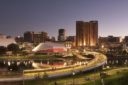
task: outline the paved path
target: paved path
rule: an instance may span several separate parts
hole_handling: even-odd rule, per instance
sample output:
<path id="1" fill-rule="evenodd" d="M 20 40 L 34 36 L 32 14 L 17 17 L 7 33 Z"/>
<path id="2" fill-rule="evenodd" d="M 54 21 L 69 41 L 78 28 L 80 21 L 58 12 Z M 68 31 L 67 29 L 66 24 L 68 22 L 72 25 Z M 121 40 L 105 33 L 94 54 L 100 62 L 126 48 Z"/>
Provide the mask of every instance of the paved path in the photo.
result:
<path id="1" fill-rule="evenodd" d="M 69 68 L 65 68 L 57 70 L 53 70 L 49 71 L 46 72 L 48 76 L 49 77 L 53 78 L 54 77 L 60 76 L 71 75 L 73 71 L 76 73 L 83 71 L 85 71 L 93 69 L 102 65 L 106 62 L 107 59 L 105 55 L 95 52 L 92 52 L 92 54 L 98 56 L 92 60 L 88 62 L 88 65 L 85 65 L 73 66 Z M 34 73 L 24 73 L 24 77 L 20 76 L 22 77 L 10 78 L 0 78 L 0 81 L 20 81 L 24 79 L 26 80 L 29 79 L 27 80 L 32 79 L 36 78 L 34 77 L 36 74 L 36 77 L 38 73 L 32 72 Z M 40 75 L 44 75 L 44 72 L 40 72 Z M 78 56 L 78 54 L 75 55 Z M 82 59 L 82 56 L 81 57 Z"/>

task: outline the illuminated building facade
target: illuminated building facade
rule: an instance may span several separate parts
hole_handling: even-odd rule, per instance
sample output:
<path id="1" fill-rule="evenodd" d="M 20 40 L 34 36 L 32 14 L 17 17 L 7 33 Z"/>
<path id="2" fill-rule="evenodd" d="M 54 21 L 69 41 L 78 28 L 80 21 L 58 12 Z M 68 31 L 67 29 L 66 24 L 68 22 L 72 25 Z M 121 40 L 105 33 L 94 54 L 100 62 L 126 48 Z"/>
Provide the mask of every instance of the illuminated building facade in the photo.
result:
<path id="1" fill-rule="evenodd" d="M 89 47 L 92 46 L 90 47 L 95 46 L 98 44 L 98 21 L 92 21 L 88 22 L 80 21 L 76 21 L 76 46 L 79 47 Z"/>

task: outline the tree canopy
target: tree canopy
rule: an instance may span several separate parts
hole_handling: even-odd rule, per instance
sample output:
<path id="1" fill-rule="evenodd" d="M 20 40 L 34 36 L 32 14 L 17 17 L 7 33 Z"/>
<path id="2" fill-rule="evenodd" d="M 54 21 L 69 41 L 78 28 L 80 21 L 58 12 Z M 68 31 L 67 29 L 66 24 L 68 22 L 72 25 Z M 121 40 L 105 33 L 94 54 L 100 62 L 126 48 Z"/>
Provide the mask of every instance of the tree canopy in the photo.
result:
<path id="1" fill-rule="evenodd" d="M 13 54 L 17 54 L 19 51 L 20 50 L 18 45 L 16 44 L 9 44 L 7 47 L 8 51 L 12 51 Z"/>
<path id="2" fill-rule="evenodd" d="M 3 46 L 0 46 L 0 55 L 2 55 L 6 54 L 7 48 Z"/>

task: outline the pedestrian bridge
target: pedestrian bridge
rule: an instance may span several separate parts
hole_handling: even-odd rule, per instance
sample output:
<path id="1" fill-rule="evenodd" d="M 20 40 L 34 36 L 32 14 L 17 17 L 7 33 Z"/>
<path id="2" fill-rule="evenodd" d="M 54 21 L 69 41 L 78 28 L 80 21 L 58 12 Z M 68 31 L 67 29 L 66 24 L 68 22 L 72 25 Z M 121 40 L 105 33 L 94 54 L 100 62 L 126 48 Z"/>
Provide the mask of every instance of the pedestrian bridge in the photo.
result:
<path id="1" fill-rule="evenodd" d="M 103 65 L 107 62 L 107 57 L 103 54 L 96 52 L 88 52 L 88 54 L 93 54 L 91 55 L 97 56 L 95 58 L 88 62 L 88 64 L 84 65 L 73 65 L 67 68 L 66 67 L 62 69 L 51 70 L 47 71 L 40 72 L 40 70 L 38 76 L 42 76 L 41 77 L 45 74 L 49 75 L 47 76 L 51 78 L 56 77 L 64 76 L 68 75 L 72 75 L 73 73 L 77 73 L 87 71 L 94 69 Z M 30 74 L 29 71 L 31 70 L 26 71 L 28 70 L 24 71 L 24 76 L 25 78 L 30 77 L 37 75 L 37 73 L 33 73 L 36 71 L 34 69 L 34 72 Z M 75 56 L 81 56 L 79 54 L 75 53 L 73 53 L 77 55 Z M 81 57 L 82 59 L 82 56 Z"/>
<path id="2" fill-rule="evenodd" d="M 4 78 L 0 79 L 0 81 L 17 81 L 26 80 L 35 79 L 38 75 L 38 77 L 43 78 L 44 75 L 46 75 L 50 78 L 58 77 L 63 76 L 69 75 L 73 75 L 80 72 L 88 71 L 94 69 L 103 65 L 107 62 L 107 57 L 103 54 L 96 52 L 88 52 L 88 54 L 93 54 L 91 55 L 97 56 L 95 58 L 88 62 L 88 64 L 80 65 L 73 65 L 69 67 L 66 67 L 62 69 L 50 70 L 44 71 L 46 70 L 38 71 L 40 70 L 35 71 L 37 70 L 25 70 L 23 71 L 23 75 L 19 77 L 8 78 Z M 82 56 L 79 55 L 79 57 L 83 58 L 82 57 Z M 79 54 L 75 53 L 73 53 L 77 55 L 76 56 Z"/>

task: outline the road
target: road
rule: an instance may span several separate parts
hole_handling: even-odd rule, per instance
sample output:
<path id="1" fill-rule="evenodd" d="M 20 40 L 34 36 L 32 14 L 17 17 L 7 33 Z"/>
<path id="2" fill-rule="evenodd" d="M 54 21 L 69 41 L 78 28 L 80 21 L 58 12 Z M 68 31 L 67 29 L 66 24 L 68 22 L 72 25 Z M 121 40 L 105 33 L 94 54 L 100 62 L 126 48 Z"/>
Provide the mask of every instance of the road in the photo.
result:
<path id="1" fill-rule="evenodd" d="M 32 70 L 31 73 L 27 73 L 30 71 L 24 71 L 23 76 L 15 77 L 15 76 L 12 78 L 0 78 L 0 81 L 17 81 L 26 80 L 35 79 L 35 77 L 39 77 L 44 78 L 42 76 L 45 74 L 49 75 L 47 76 L 51 78 L 61 76 L 72 75 L 73 72 L 77 73 L 83 71 L 87 71 L 103 65 L 107 60 L 107 57 L 104 55 L 100 53 L 96 52 L 88 52 L 91 54 L 96 56 L 96 58 L 95 58 L 90 61 L 89 61 L 87 65 L 74 65 L 70 67 L 66 68 L 66 67 L 62 69 L 51 70 L 47 71 L 43 72 L 45 71 L 41 72 L 35 72 L 35 69 L 32 73 Z M 79 55 L 77 53 L 73 53 L 77 56 Z M 80 56 L 81 58 L 83 57 L 81 56 Z"/>

